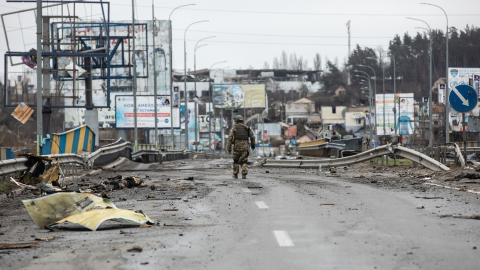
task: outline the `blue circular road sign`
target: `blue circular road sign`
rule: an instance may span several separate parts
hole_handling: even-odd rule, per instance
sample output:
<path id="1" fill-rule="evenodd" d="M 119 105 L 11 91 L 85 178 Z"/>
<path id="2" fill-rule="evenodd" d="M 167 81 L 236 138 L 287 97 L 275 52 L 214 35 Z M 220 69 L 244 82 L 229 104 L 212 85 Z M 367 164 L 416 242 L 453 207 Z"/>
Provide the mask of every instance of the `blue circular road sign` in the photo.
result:
<path id="1" fill-rule="evenodd" d="M 458 85 L 450 91 L 449 97 L 449 101 L 452 108 L 456 111 L 460 113 L 465 113 L 469 112 L 475 108 L 477 104 L 478 96 L 476 92 L 473 88 L 468 85 Z"/>

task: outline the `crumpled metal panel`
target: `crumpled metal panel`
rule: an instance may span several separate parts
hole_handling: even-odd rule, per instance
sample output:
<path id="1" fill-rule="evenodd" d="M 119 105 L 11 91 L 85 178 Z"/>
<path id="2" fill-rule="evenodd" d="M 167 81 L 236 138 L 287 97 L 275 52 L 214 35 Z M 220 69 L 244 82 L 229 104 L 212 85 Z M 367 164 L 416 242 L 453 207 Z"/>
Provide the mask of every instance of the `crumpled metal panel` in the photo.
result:
<path id="1" fill-rule="evenodd" d="M 131 210 L 121 209 L 95 209 L 68 217 L 55 223 L 58 224 L 68 222 L 80 225 L 94 231 L 104 222 L 108 220 L 113 220 L 122 223 L 131 223 L 139 225 L 143 225 L 147 224 L 151 225 L 155 223 L 149 218 L 149 217 L 142 213 L 138 213 Z"/>
<path id="2" fill-rule="evenodd" d="M 67 217 L 78 214 L 96 208 L 110 208 L 117 209 L 117 207 L 112 203 L 110 199 L 106 199 L 95 196 L 91 194 L 81 193 L 58 193 L 47 196 L 29 200 L 22 200 L 30 216 L 34 221 L 38 227 L 43 228 Z"/>

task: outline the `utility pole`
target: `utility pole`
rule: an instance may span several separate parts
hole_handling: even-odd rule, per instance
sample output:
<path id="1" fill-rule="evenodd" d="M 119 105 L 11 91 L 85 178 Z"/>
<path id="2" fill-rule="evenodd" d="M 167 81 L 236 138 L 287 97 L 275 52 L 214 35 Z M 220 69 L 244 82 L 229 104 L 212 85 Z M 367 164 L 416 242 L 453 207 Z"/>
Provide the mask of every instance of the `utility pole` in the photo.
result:
<path id="1" fill-rule="evenodd" d="M 349 20 L 346 25 L 347 26 L 348 34 L 348 49 L 347 64 L 351 51 L 351 45 L 350 40 L 351 42 L 350 35 L 350 23 L 351 21 Z M 348 72 L 347 75 L 347 85 L 350 85 L 351 83 L 350 76 L 350 72 Z M 347 66 L 347 71 L 349 71 L 349 69 Z"/>
<path id="2" fill-rule="evenodd" d="M 152 28 L 153 35 L 152 33 L 153 41 L 153 63 L 154 83 L 154 112 L 155 132 L 155 149 L 158 150 L 158 129 L 157 116 L 158 118 L 157 111 L 157 83 L 156 62 L 156 56 L 155 45 L 156 31 L 155 33 L 156 27 L 156 23 L 154 13 L 154 0 L 152 0 L 152 12 L 153 30 Z M 173 119 L 173 118 L 171 114 L 170 113 L 171 123 Z M 170 100 L 170 106 L 172 106 L 172 100 Z"/>
<path id="3" fill-rule="evenodd" d="M 37 29 L 37 93 L 36 91 L 37 99 L 37 154 L 40 155 L 42 154 L 42 111 L 43 108 L 42 103 L 42 60 L 42 48 L 41 44 L 42 34 L 42 0 L 37 0 L 37 15 L 36 19 Z"/>
<path id="4" fill-rule="evenodd" d="M 137 113 L 137 95 L 136 97 L 137 85 L 136 65 L 135 46 L 135 25 L 134 4 L 134 0 L 132 0 L 132 32 L 133 52 L 132 56 L 133 68 L 133 87 L 134 109 L 134 152 L 138 152 L 138 144 Z"/>

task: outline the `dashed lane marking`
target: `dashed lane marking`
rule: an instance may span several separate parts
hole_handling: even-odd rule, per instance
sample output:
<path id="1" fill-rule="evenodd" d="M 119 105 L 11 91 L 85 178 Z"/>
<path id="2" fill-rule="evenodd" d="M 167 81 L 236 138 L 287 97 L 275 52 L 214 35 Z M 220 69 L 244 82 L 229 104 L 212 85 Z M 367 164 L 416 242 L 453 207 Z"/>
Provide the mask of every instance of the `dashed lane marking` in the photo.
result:
<path id="1" fill-rule="evenodd" d="M 258 207 L 260 209 L 267 209 L 269 208 L 267 204 L 263 201 L 256 201 L 255 203 Z"/>
<path id="2" fill-rule="evenodd" d="M 294 244 L 289 235 L 287 231 L 273 231 L 274 234 L 280 247 L 289 247 L 294 246 Z"/>

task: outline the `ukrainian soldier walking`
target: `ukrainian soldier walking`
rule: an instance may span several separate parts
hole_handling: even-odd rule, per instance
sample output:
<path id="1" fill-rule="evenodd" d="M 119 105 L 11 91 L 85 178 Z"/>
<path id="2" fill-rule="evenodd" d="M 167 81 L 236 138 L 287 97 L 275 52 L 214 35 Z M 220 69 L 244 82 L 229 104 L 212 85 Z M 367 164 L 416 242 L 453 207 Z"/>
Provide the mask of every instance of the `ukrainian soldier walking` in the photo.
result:
<path id="1" fill-rule="evenodd" d="M 233 159 L 234 163 L 233 168 L 233 178 L 238 178 L 238 174 L 240 169 L 240 164 L 242 171 L 242 179 L 246 179 L 246 175 L 248 174 L 248 168 L 247 164 L 249 153 L 249 138 L 252 150 L 256 149 L 255 148 L 255 139 L 253 131 L 247 126 L 243 122 L 243 118 L 240 114 L 235 117 L 235 124 L 229 134 L 227 145 L 227 150 L 229 154 L 232 152 L 232 144 L 234 145 L 233 150 Z"/>

